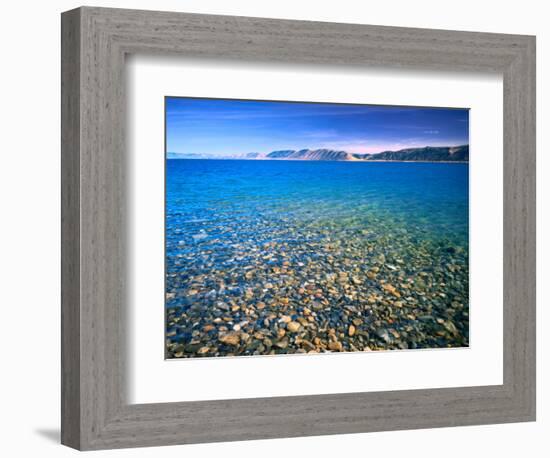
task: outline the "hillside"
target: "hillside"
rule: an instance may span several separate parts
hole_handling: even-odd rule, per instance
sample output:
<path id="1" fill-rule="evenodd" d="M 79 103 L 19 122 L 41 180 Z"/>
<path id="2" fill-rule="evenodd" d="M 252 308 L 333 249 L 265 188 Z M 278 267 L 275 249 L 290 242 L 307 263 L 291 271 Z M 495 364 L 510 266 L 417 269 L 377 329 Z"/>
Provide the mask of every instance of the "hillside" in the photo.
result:
<path id="1" fill-rule="evenodd" d="M 352 154 L 342 151 L 327 149 L 321 149 L 313 150 L 307 149 L 297 150 L 292 150 L 274 151 L 266 155 L 267 159 L 299 160 L 314 160 L 337 161 L 342 161 L 357 160 Z"/>
<path id="2" fill-rule="evenodd" d="M 296 160 L 319 161 L 372 161 L 419 162 L 469 162 L 469 145 L 448 147 L 433 147 L 429 146 L 417 148 L 408 148 L 395 151 L 384 151 L 379 153 L 365 154 L 354 154 L 341 150 L 325 149 L 277 150 L 267 154 L 255 152 L 228 156 L 221 156 L 204 154 L 184 153 L 167 153 L 167 159 L 237 159 L 260 160 Z"/>
<path id="3" fill-rule="evenodd" d="M 441 161 L 448 162 L 468 162 L 469 158 L 469 145 L 462 145 L 454 147 L 433 147 L 411 148 L 394 151 L 385 151 L 380 153 L 363 155 L 355 155 L 358 159 L 372 161 L 422 161 L 437 162 Z"/>
<path id="4" fill-rule="evenodd" d="M 368 154 L 352 154 L 342 150 L 320 149 L 312 150 L 308 149 L 296 150 L 287 150 L 273 151 L 265 156 L 266 159 L 289 160 L 311 160 L 334 161 L 413 161 L 436 162 L 467 162 L 469 158 L 469 146 L 467 145 L 452 147 L 433 147 L 409 148 L 396 151 L 385 151 L 380 153 Z"/>

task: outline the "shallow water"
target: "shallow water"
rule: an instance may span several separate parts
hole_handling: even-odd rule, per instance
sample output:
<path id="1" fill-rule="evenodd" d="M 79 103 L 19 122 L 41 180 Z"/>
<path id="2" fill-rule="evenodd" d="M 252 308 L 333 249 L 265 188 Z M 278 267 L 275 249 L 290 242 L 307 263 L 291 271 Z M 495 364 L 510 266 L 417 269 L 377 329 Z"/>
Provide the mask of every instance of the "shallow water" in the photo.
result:
<path id="1" fill-rule="evenodd" d="M 468 345 L 468 165 L 440 163 L 382 163 L 238 160 L 166 160 L 166 272 L 168 356 L 175 357 L 303 352 L 301 341 L 321 336 L 317 350 L 324 351 L 335 338 L 326 333 L 346 334 L 341 351 L 458 346 Z M 269 329 L 271 340 L 287 339 L 285 347 L 251 345 L 246 337 L 237 344 L 223 344 L 224 334 L 234 332 L 235 325 L 238 333 L 252 336 Z M 325 301 L 325 306 L 308 316 L 295 337 L 280 318 L 288 315 L 294 322 L 313 301 Z M 355 319 L 357 332 L 350 336 L 349 325 Z M 414 322 L 417 315 L 430 318 Z M 285 338 L 280 329 L 287 330 Z"/>

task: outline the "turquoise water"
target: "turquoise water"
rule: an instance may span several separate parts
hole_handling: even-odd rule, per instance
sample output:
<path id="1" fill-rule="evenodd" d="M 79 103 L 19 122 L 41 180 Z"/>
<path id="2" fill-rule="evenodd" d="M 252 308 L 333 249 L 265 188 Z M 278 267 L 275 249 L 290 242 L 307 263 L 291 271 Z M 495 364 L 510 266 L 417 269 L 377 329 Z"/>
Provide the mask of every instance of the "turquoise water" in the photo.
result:
<path id="1" fill-rule="evenodd" d="M 332 315 L 321 318 L 329 323 L 348 323 L 337 309 L 354 306 L 373 336 L 379 335 L 373 324 L 380 316 L 364 319 L 376 306 L 389 308 L 398 299 L 410 308 L 409 315 L 428 315 L 458 329 L 460 336 L 437 336 L 437 326 L 418 328 L 420 335 L 434 332 L 411 346 L 410 339 L 395 339 L 364 337 L 364 345 L 406 348 L 468 345 L 468 164 L 428 163 L 380 163 L 240 160 L 166 160 L 166 286 L 168 315 L 167 332 L 173 343 L 205 342 L 198 329 L 217 317 L 232 325 L 243 320 L 230 310 L 266 302 L 278 314 L 276 299 L 280 296 L 290 297 L 290 305 L 298 317 L 306 295 L 299 292 L 313 282 L 316 291 L 307 301 L 326 296 Z M 402 285 L 402 291 L 384 300 L 385 284 Z M 352 290 L 331 277 L 346 274 Z M 381 298 L 366 311 L 365 301 L 373 296 Z M 252 324 L 251 334 L 266 325 Z M 375 264 L 378 270 L 367 277 L 368 270 Z M 280 268 L 286 276 L 280 280 Z M 218 354 L 226 354 L 223 345 Z M 278 351 L 288 352 L 290 346 Z M 454 306 L 459 312 L 450 311 Z"/>

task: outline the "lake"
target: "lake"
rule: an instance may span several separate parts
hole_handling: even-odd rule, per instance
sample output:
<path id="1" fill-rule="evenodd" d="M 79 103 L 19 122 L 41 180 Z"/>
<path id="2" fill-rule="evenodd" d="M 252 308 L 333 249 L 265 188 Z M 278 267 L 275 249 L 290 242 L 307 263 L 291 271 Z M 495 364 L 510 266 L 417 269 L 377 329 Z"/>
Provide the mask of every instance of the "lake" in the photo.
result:
<path id="1" fill-rule="evenodd" d="M 167 357 L 222 356 L 436 348 L 468 346 L 469 336 L 468 278 L 469 195 L 468 164 L 457 163 L 297 161 L 283 160 L 176 160 L 166 160 L 166 317 Z"/>

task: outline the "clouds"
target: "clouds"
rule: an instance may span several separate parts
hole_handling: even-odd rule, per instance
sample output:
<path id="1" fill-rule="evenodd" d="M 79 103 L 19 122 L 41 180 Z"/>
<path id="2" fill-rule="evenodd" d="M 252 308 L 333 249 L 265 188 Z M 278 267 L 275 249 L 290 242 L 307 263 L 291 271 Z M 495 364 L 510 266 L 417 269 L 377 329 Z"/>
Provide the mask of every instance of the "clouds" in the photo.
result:
<path id="1" fill-rule="evenodd" d="M 187 153 L 222 155 L 243 154 L 251 151 L 268 152 L 279 149 L 324 148 L 338 149 L 356 153 L 369 153 L 387 150 L 430 145 L 445 146 L 468 143 L 468 114 L 468 110 L 462 109 L 378 106 L 342 104 L 276 102 L 186 98 L 171 98 L 166 98 L 167 145 L 168 151 Z"/>

